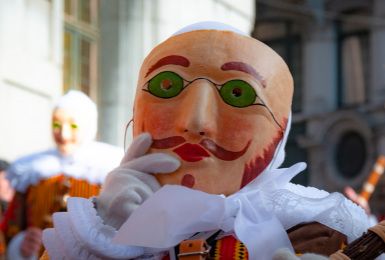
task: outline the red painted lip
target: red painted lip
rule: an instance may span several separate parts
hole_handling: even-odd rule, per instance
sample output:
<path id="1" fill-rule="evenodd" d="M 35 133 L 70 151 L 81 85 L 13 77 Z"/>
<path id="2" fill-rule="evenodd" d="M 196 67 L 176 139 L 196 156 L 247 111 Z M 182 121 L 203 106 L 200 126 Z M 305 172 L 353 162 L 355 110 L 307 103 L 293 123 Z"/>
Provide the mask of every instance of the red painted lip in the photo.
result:
<path id="1" fill-rule="evenodd" d="M 176 154 L 177 154 L 184 160 L 190 162 L 196 162 L 201 160 L 205 157 L 210 157 L 210 154 L 198 144 L 191 144 L 187 143 L 173 150 Z"/>

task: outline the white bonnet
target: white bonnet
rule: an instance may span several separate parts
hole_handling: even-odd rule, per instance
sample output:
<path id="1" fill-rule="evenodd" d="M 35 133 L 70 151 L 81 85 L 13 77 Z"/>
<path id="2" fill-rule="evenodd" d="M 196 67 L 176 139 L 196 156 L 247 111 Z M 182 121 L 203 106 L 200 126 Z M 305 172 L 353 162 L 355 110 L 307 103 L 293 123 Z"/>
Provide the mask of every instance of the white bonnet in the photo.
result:
<path id="1" fill-rule="evenodd" d="M 215 21 L 201 21 L 203 22 L 199 22 L 188 25 L 182 28 L 176 32 L 171 36 L 173 36 L 193 31 L 202 30 L 213 30 L 226 31 L 230 31 L 241 35 L 248 36 L 247 34 L 236 28 L 227 24 Z"/>
<path id="2" fill-rule="evenodd" d="M 82 131 L 81 142 L 93 140 L 96 136 L 97 128 L 97 117 L 98 117 L 96 104 L 86 95 L 83 92 L 75 90 L 70 90 L 70 91 L 58 99 L 54 106 L 54 109 L 62 109 L 70 113 L 80 126 Z"/>

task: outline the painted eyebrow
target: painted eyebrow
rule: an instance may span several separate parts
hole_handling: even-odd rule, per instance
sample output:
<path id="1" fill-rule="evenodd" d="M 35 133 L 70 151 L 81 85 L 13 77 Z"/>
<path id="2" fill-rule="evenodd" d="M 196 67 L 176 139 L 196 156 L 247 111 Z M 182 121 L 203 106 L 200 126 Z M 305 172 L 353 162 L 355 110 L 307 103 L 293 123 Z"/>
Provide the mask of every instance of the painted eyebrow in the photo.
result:
<path id="1" fill-rule="evenodd" d="M 150 67 L 145 76 L 147 77 L 149 74 L 160 67 L 170 64 L 178 65 L 180 66 L 187 67 L 190 65 L 190 61 L 186 58 L 182 56 L 176 55 L 171 55 L 164 57 L 159 60 L 154 64 Z"/>
<path id="2" fill-rule="evenodd" d="M 244 72 L 249 74 L 252 76 L 261 83 L 263 88 L 266 88 L 266 82 L 264 78 L 250 65 L 243 62 L 239 62 L 233 61 L 232 62 L 228 62 L 222 65 L 221 68 L 223 71 L 234 70 Z"/>

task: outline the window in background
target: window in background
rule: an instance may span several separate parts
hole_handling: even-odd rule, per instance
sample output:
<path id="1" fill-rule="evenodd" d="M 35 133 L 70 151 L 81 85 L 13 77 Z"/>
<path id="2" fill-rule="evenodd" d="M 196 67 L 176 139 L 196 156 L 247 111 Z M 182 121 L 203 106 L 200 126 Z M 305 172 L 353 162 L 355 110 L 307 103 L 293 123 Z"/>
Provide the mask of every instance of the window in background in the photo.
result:
<path id="1" fill-rule="evenodd" d="M 276 51 L 286 62 L 293 76 L 295 88 L 293 99 L 292 112 L 294 113 L 298 113 L 302 111 L 303 88 L 302 85 L 302 42 L 300 34 L 300 27 L 297 21 L 287 19 L 283 19 L 279 17 L 271 18 L 271 15 L 269 18 L 256 21 L 253 36 L 266 44 Z M 294 163 L 300 161 L 307 161 L 307 155 L 306 150 L 298 145 L 296 140 L 298 136 L 305 134 L 306 122 L 302 122 L 300 123 L 294 123 L 291 128 L 291 134 L 289 135 L 286 147 L 286 158 L 283 167 L 292 165 Z M 293 182 L 306 185 L 308 184 L 308 171 L 306 170 L 294 179 Z M 268 16 L 269 10 L 265 9 L 266 5 L 258 5 L 262 7 L 258 10 L 260 15 L 256 17 L 264 17 Z"/>
<path id="2" fill-rule="evenodd" d="M 334 156 L 336 168 L 341 176 L 346 179 L 353 179 L 360 175 L 363 169 L 368 158 L 368 154 L 367 150 L 368 144 L 362 134 L 358 132 L 350 130 L 343 133 L 335 146 Z"/>
<path id="3" fill-rule="evenodd" d="M 370 65 L 369 32 L 364 24 L 358 24 L 347 21 L 338 21 L 336 24 L 338 39 L 337 45 L 338 47 L 338 74 L 337 95 L 338 107 L 349 107 L 366 103 L 368 100 L 370 72 Z"/>
<path id="4" fill-rule="evenodd" d="M 63 90 L 76 89 L 81 90 L 93 98 L 96 98 L 98 79 L 97 80 L 98 58 L 98 41 L 99 37 L 98 20 L 98 0 L 65 0 L 64 5 L 65 30 L 64 35 L 64 69 L 63 73 L 64 77 L 63 82 Z"/>
<path id="5" fill-rule="evenodd" d="M 293 76 L 295 88 L 293 99 L 293 111 L 294 113 L 302 111 L 302 100 L 303 96 L 302 92 L 302 44 L 298 26 L 295 22 L 287 20 L 277 20 L 263 21 L 258 21 L 255 29 L 253 35 L 256 38 L 262 41 L 276 51 L 286 62 Z"/>

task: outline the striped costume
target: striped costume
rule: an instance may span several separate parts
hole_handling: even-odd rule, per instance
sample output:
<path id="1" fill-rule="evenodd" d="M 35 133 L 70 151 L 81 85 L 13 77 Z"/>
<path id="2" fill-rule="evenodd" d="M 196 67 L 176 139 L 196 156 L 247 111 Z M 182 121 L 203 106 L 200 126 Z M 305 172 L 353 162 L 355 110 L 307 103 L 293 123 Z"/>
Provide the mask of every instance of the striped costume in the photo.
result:
<path id="1" fill-rule="evenodd" d="M 41 229 L 47 228 L 52 226 L 52 222 L 51 215 L 55 212 L 66 210 L 66 199 L 70 196 L 82 197 L 87 198 L 95 196 L 99 193 L 102 182 L 109 171 L 118 166 L 123 154 L 123 150 L 107 144 L 96 142 L 92 142 L 78 149 L 74 155 L 64 157 L 55 149 L 53 149 L 27 156 L 15 161 L 7 171 L 7 176 L 17 192 L 7 209 L 1 222 L 1 229 L 3 232 L 7 243 L 10 249 L 13 239 L 22 231 L 29 227 L 37 227 Z"/>
<path id="2" fill-rule="evenodd" d="M 41 181 L 37 185 L 32 185 L 28 188 L 26 193 L 17 192 L 6 213 L 2 226 L 3 229 L 8 240 L 19 232 L 19 231 L 31 226 L 38 227 L 42 229 L 52 227 L 51 216 L 54 212 L 65 210 L 65 201 L 68 196 L 73 196 L 89 198 L 98 194 L 100 189 L 100 184 L 90 184 L 85 180 L 75 179 L 61 174 Z"/>
<path id="3" fill-rule="evenodd" d="M 246 248 L 244 244 L 232 236 L 226 236 L 219 240 L 217 240 L 213 247 L 211 251 L 210 257 L 214 260 L 243 259 L 248 259 L 248 253 Z"/>

